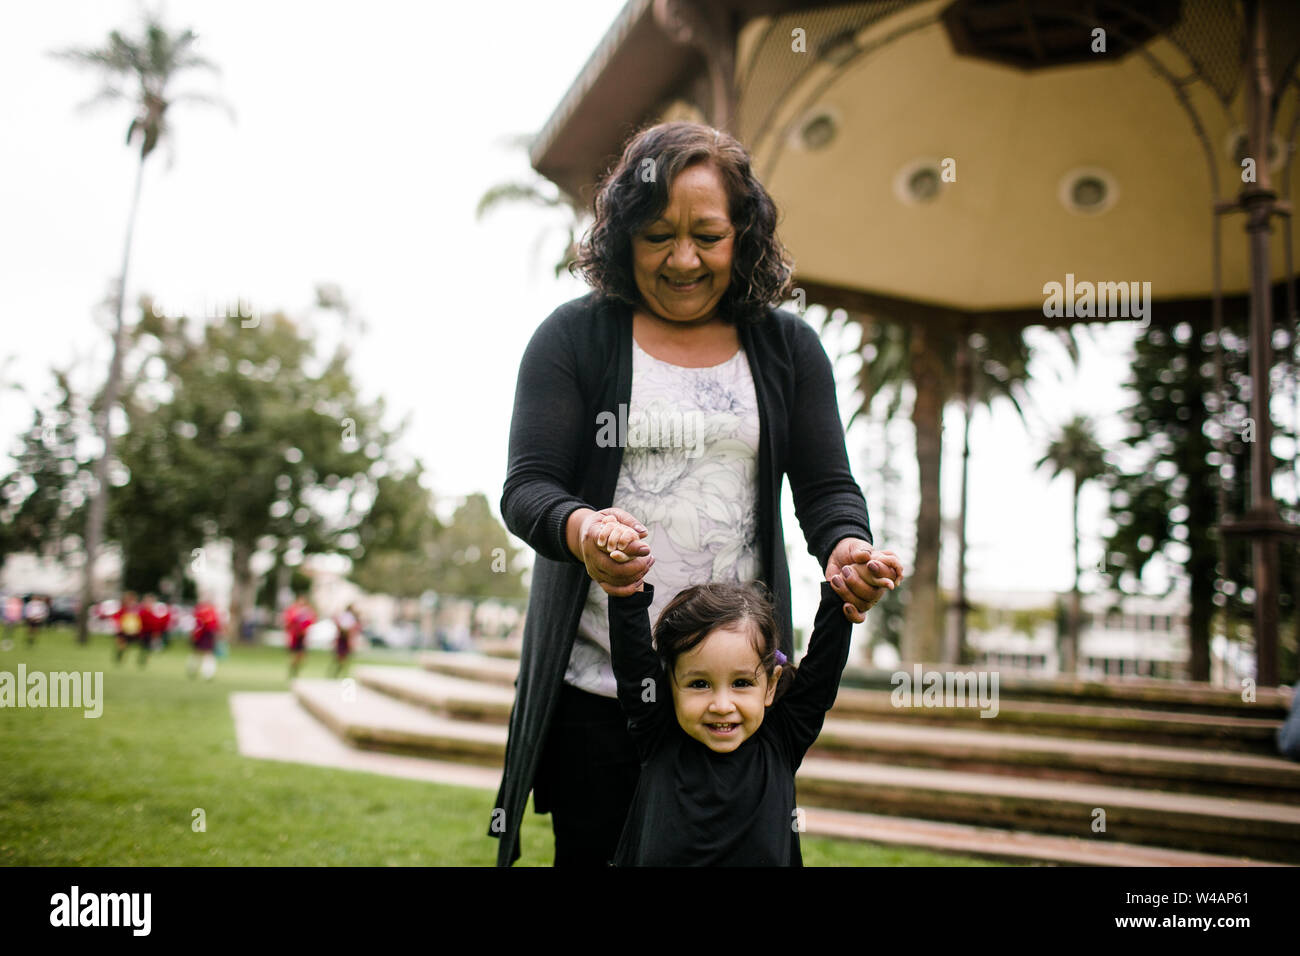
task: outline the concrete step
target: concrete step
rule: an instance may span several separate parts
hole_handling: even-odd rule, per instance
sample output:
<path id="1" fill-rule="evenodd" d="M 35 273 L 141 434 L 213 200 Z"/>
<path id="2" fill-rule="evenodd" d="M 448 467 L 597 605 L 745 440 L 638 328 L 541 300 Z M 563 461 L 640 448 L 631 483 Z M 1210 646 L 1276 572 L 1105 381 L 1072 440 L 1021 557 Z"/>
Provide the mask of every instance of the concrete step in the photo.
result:
<path id="1" fill-rule="evenodd" d="M 1253 690 L 1253 700 L 1243 700 L 1243 689 L 1219 688 L 1200 682 L 1133 677 L 1117 677 L 1105 680 L 1058 677 L 1037 677 L 1010 674 L 989 668 L 938 664 L 902 664 L 895 671 L 849 665 L 845 670 L 841 686 L 872 690 L 892 690 L 896 687 L 918 685 L 918 673 L 998 673 L 998 696 L 1005 701 L 1034 701 L 1091 704 L 1282 720 L 1290 709 L 1293 693 L 1290 687 L 1258 687 Z M 899 675 L 906 675 L 906 685 Z"/>
<path id="2" fill-rule="evenodd" d="M 979 723 L 969 730 L 927 726 L 909 722 L 866 721 L 833 717 L 828 719 L 816 746 L 815 754 L 885 764 L 1057 779 L 1142 789 L 1151 789 L 1300 804 L 1300 765 L 1277 757 L 1026 734 L 981 732 Z M 514 694 L 503 686 L 464 679 L 425 669 L 375 666 L 357 668 L 356 679 L 367 687 L 447 716 L 499 724 L 507 723 Z M 464 655 L 452 655 L 454 662 L 461 663 Z"/>
<path id="3" fill-rule="evenodd" d="M 984 717 L 979 706 L 959 707 L 895 706 L 892 692 L 841 687 L 832 715 L 838 718 L 911 723 L 934 726 L 959 727 L 993 733 L 1039 734 L 1058 737 L 1074 737 L 1156 745 L 1275 755 L 1278 720 L 1185 713 L 1137 708 L 1000 699 L 994 716 Z"/>
<path id="4" fill-rule="evenodd" d="M 514 658 L 498 657 L 470 652 L 426 652 L 418 658 L 421 668 L 434 672 L 489 684 L 513 688 L 518 674 L 519 660 Z"/>
<path id="5" fill-rule="evenodd" d="M 811 806 L 1090 838 L 1096 808 L 1104 810 L 1108 838 L 1121 842 L 1285 862 L 1300 862 L 1300 806 L 1014 776 L 874 764 L 838 759 L 806 758 L 797 778 L 801 800 Z M 340 681 L 298 679 L 292 690 L 302 705 L 349 743 L 361 747 L 499 766 L 504 758 L 506 727 L 443 717 L 356 683 L 348 694 Z"/>
<path id="6" fill-rule="evenodd" d="M 1300 764 L 1278 757 L 1027 734 L 983 732 L 979 730 L 827 718 L 812 754 L 882 764 L 997 774 L 1295 804 L 1300 804 Z"/>
<path id="7" fill-rule="evenodd" d="M 364 748 L 500 767 L 503 762 L 507 732 L 506 727 L 444 717 L 431 713 L 425 708 L 406 703 L 360 684 L 354 684 L 349 688 L 340 681 L 300 678 L 292 682 L 291 691 L 302 706 L 338 736 L 353 745 Z"/>
<path id="8" fill-rule="evenodd" d="M 1000 685 L 996 717 L 983 718 L 979 707 L 895 707 L 891 691 L 869 690 L 842 686 L 833 714 L 837 717 L 874 721 L 898 721 L 935 726 L 960 727 L 996 733 L 1038 734 L 1199 749 L 1226 750 L 1275 756 L 1275 734 L 1281 720 L 1263 716 L 1248 717 L 1193 713 L 1106 704 L 1016 700 L 1003 697 Z M 421 666 L 433 672 L 494 685 L 513 687 L 518 671 L 518 660 L 473 653 L 430 652 L 420 657 Z"/>
<path id="9" fill-rule="evenodd" d="M 1236 866 L 1269 865 L 1241 858 L 1196 854 L 1082 838 L 1048 836 L 983 827 L 806 807 L 804 818 L 806 835 L 863 841 L 886 846 L 900 846 L 1020 863 L 1116 866 Z M 253 758 L 303 763 L 497 791 L 501 771 L 473 765 L 362 749 L 347 744 L 301 706 L 291 693 L 232 693 L 231 706 L 240 753 Z"/>
<path id="10" fill-rule="evenodd" d="M 1245 857 L 1205 854 L 1115 842 L 1100 834 L 1092 838 L 1055 836 L 977 826 L 810 807 L 804 810 L 805 833 L 809 835 L 862 841 L 880 845 L 901 846 L 1016 863 L 1120 867 L 1206 867 L 1281 866 L 1285 864 L 1253 860 Z"/>
<path id="11" fill-rule="evenodd" d="M 1029 831 L 1037 833 L 1091 838 L 1094 821 L 1105 822 L 1105 840 L 1290 863 L 1300 862 L 1300 806 L 1018 777 L 860 763 L 822 758 L 806 758 L 797 776 L 800 800 L 814 806 Z"/>
<path id="12" fill-rule="evenodd" d="M 354 675 L 359 683 L 373 690 L 452 718 L 495 724 L 507 724 L 514 697 L 513 690 L 500 685 L 454 677 L 421 668 L 394 666 L 364 666 L 356 668 Z"/>
<path id="13" fill-rule="evenodd" d="M 517 660 L 521 657 L 522 645 L 522 640 L 513 639 L 485 640 L 477 641 L 472 650 L 486 656 Z"/>

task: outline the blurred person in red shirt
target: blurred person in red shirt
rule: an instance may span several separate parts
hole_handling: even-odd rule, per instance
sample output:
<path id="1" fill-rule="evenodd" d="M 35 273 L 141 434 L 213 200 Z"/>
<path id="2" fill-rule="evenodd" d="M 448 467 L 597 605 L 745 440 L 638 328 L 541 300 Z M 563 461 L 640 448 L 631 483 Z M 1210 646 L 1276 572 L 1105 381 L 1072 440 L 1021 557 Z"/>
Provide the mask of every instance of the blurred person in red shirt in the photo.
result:
<path id="1" fill-rule="evenodd" d="M 307 630 L 316 622 L 315 612 L 303 594 L 297 594 L 293 603 L 284 612 L 284 625 L 291 657 L 289 674 L 291 678 L 297 675 L 305 654 Z"/>
<path id="2" fill-rule="evenodd" d="M 139 664 L 143 668 L 147 662 L 148 646 L 144 639 L 141 609 L 135 592 L 126 591 L 118 608 L 111 616 L 115 625 L 116 663 L 120 665 L 127 650 L 132 643 L 140 642 Z"/>
<path id="3" fill-rule="evenodd" d="M 145 647 L 151 650 L 156 648 L 163 642 L 163 638 L 170 624 L 170 610 L 167 605 L 158 603 L 154 594 L 148 592 L 140 605 L 140 613 L 142 624 L 142 639 Z"/>
<path id="4" fill-rule="evenodd" d="M 191 638 L 192 652 L 187 664 L 187 674 L 192 680 L 198 671 L 205 680 L 211 680 L 217 671 L 216 642 L 222 631 L 220 615 L 216 607 L 209 600 L 200 600 L 194 610 L 194 627 Z"/>

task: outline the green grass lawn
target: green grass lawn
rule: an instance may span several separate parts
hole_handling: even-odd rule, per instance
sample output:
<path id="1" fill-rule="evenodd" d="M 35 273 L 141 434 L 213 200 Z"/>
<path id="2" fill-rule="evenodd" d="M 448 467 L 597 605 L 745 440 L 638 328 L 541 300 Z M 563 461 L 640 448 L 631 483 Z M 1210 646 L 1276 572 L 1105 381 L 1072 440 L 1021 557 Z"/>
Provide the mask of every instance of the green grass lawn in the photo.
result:
<path id="1" fill-rule="evenodd" d="M 236 647 L 211 683 L 186 679 L 184 643 L 153 654 L 144 670 L 131 654 L 120 668 L 112 662 L 112 638 L 94 634 L 88 646 L 77 645 L 69 629 L 45 631 L 31 650 L 19 632 L 11 648 L 0 651 L 0 670 L 15 673 L 22 662 L 30 672 L 103 671 L 103 716 L 88 720 L 80 709 L 0 709 L 0 865 L 168 866 L 327 865 L 493 865 L 497 843 L 485 835 L 495 799 L 491 792 L 364 773 L 245 758 L 238 753 L 228 695 L 235 691 L 287 691 L 287 654 L 280 648 Z M 983 865 L 985 861 L 804 837 L 803 850 L 806 865 Z M 525 814 L 521 865 L 550 865 L 553 851 L 549 819 L 531 812 Z M 329 652 L 310 651 L 301 676 L 326 677 Z M 411 663 L 410 655 L 360 656 L 359 662 Z M 202 809 L 207 829 L 194 831 L 195 810 Z"/>

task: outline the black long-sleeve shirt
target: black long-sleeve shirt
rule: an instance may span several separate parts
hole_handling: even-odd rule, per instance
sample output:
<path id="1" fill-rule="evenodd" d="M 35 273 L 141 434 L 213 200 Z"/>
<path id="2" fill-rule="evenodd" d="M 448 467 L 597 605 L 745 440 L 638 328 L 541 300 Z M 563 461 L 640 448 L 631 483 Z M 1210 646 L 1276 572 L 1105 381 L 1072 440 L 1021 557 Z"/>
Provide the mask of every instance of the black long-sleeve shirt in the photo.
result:
<path id="1" fill-rule="evenodd" d="M 833 705 L 849 650 L 851 625 L 842 612 L 843 602 L 825 581 L 808 651 L 789 690 L 768 709 L 759 728 L 733 751 L 719 754 L 685 732 L 677 722 L 669 681 L 652 646 L 649 614 L 653 585 L 628 597 L 609 598 L 611 652 L 619 699 L 641 758 L 640 779 L 614 861 L 618 866 L 801 866 L 794 774 L 822 728 L 825 714 Z"/>
<path id="2" fill-rule="evenodd" d="M 585 567 L 566 548 L 565 529 L 568 517 L 579 508 L 603 509 L 613 502 L 624 449 L 597 441 L 601 413 L 614 413 L 631 402 L 633 347 L 631 307 L 593 292 L 561 306 L 538 327 L 521 360 L 510 431 L 509 465 L 500 505 L 506 527 L 536 551 L 515 704 L 512 712 L 502 781 L 488 833 L 502 839 L 497 864 L 508 865 L 519 857 L 518 834 L 590 584 Z M 797 315 L 773 308 L 761 323 L 737 327 L 754 382 L 761 423 L 758 480 L 758 514 L 763 580 L 772 590 L 783 652 L 792 653 L 789 578 L 781 516 L 781 487 L 789 477 L 797 517 L 819 569 L 824 567 L 836 543 L 849 536 L 873 542 L 865 502 L 849 466 L 831 364 L 813 328 Z M 539 813 L 549 809 L 540 790 L 534 804 Z"/>

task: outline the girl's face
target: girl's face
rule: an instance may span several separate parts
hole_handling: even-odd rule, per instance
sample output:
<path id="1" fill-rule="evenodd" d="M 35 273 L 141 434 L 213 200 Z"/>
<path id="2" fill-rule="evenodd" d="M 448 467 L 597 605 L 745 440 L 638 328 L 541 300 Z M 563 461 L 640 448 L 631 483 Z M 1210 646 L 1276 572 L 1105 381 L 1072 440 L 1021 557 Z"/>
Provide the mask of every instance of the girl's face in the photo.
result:
<path id="1" fill-rule="evenodd" d="M 713 630 L 700 644 L 677 659 L 673 677 L 673 700 L 678 723 L 686 733 L 716 752 L 732 752 L 757 731 L 763 721 L 765 708 L 772 703 L 781 669 L 778 665 L 770 679 L 764 672 L 747 622 L 738 622 L 733 625 Z"/>

